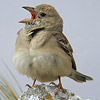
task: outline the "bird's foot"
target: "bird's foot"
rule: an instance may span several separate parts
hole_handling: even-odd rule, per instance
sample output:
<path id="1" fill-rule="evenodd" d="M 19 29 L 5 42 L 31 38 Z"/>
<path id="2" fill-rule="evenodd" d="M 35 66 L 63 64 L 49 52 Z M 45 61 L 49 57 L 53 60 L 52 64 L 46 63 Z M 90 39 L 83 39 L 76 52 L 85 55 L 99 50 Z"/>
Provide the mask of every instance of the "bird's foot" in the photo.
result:
<path id="1" fill-rule="evenodd" d="M 24 85 L 30 88 L 33 88 L 31 87 L 36 88 L 40 86 L 36 85 L 35 86 L 36 79 L 35 79 L 32 86 L 31 86 L 28 84 Z"/>
<path id="2" fill-rule="evenodd" d="M 39 86 L 37 85 L 32 85 L 32 87 L 37 88 L 38 87 L 39 89 Z"/>
<path id="3" fill-rule="evenodd" d="M 57 95 L 60 90 L 61 89 L 64 93 L 68 92 L 61 86 L 63 85 L 59 83 L 58 85 L 53 82 L 49 83 L 51 84 L 58 88 L 56 93 L 55 96 Z"/>
<path id="4" fill-rule="evenodd" d="M 28 88 L 32 88 L 33 87 L 28 84 L 24 85 L 28 87 Z"/>
<path id="5" fill-rule="evenodd" d="M 29 84 L 24 85 L 28 87 L 29 88 L 33 88 L 31 87 L 35 88 L 40 87 L 38 85 L 34 85 L 30 86 Z"/>
<path id="6" fill-rule="evenodd" d="M 56 87 L 58 87 L 58 85 L 53 82 L 52 82 L 48 85 L 52 85 L 51 84 L 55 86 Z"/>

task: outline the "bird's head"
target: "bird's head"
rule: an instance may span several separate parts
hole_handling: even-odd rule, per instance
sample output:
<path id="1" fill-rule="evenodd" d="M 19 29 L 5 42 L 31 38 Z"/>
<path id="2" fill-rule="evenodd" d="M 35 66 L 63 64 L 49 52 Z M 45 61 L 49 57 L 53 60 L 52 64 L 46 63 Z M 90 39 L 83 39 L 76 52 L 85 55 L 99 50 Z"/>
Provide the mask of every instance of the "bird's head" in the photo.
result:
<path id="1" fill-rule="evenodd" d="M 44 29 L 50 31 L 57 31 L 62 32 L 63 26 L 63 21 L 59 14 L 58 13 L 55 9 L 55 8 L 50 5 L 46 4 L 42 4 L 40 5 L 39 5 L 35 7 L 30 7 L 24 6 L 23 8 L 27 10 L 31 13 L 31 17 L 30 19 L 28 18 L 21 21 L 19 22 L 22 23 L 26 23 L 25 28 L 27 32 L 31 32 L 31 31 Z"/>

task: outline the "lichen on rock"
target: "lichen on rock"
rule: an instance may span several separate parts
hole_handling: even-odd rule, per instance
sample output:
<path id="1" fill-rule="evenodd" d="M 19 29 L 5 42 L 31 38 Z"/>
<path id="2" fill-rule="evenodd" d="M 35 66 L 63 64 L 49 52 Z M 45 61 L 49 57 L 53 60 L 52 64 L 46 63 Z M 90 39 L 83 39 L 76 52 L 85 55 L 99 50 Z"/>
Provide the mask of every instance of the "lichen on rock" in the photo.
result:
<path id="1" fill-rule="evenodd" d="M 22 93 L 18 100 L 82 100 L 79 96 L 74 94 L 74 93 L 69 90 L 65 90 L 68 92 L 64 93 L 63 92 L 61 89 L 59 92 L 55 97 L 55 95 L 57 91 L 57 87 L 48 85 L 41 84 L 43 85 L 40 85 L 36 88 L 29 88 L 24 92 Z"/>

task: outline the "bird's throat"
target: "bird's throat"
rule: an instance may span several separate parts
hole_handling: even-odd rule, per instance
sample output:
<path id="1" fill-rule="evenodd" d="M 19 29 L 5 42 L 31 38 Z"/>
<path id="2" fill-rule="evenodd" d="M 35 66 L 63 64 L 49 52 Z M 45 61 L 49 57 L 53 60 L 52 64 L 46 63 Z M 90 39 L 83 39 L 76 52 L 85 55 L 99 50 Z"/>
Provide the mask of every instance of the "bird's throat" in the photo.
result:
<path id="1" fill-rule="evenodd" d="M 43 28 L 39 28 L 32 30 L 30 35 L 29 33 L 30 38 L 31 36 L 31 39 L 35 37 L 38 33 L 39 32 L 45 29 Z"/>

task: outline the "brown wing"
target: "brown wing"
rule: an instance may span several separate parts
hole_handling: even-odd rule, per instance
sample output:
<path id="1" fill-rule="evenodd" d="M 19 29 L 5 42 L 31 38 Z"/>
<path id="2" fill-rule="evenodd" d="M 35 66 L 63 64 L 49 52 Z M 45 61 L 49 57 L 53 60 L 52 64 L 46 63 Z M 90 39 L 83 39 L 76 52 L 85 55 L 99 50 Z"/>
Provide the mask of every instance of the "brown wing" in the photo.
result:
<path id="1" fill-rule="evenodd" d="M 53 35 L 57 40 L 58 46 L 63 49 L 65 53 L 71 57 L 72 64 L 72 68 L 75 70 L 77 70 L 75 62 L 73 55 L 73 50 L 68 40 L 64 35 L 63 33 L 54 33 Z"/>

